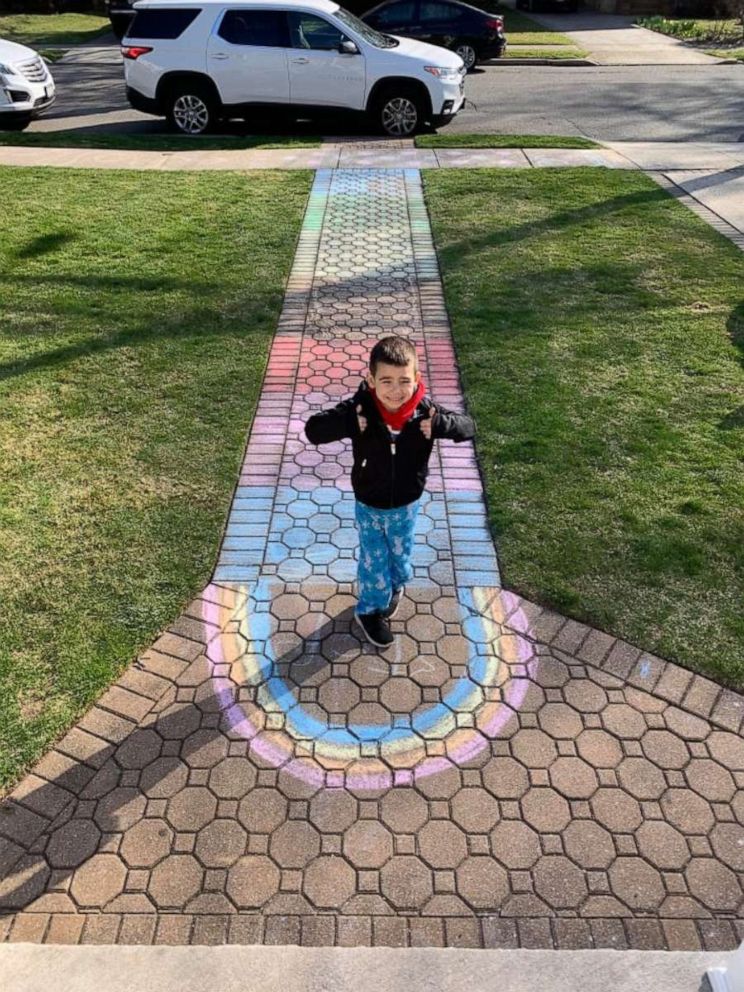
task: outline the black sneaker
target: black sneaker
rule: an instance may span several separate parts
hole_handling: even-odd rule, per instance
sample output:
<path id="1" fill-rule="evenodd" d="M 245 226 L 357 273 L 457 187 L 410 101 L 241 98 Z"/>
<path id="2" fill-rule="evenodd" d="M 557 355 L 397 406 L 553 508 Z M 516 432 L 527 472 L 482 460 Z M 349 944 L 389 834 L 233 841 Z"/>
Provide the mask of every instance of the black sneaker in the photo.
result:
<path id="1" fill-rule="evenodd" d="M 405 585 L 393 590 L 393 591 L 390 603 L 387 609 L 382 614 L 384 618 L 389 619 L 393 618 L 397 612 L 403 595 L 405 591 Z"/>
<path id="2" fill-rule="evenodd" d="M 387 647 L 391 645 L 394 639 L 391 633 L 385 617 L 380 613 L 373 613 L 364 615 L 354 614 L 355 618 L 358 624 L 361 628 L 367 641 L 379 647 Z"/>

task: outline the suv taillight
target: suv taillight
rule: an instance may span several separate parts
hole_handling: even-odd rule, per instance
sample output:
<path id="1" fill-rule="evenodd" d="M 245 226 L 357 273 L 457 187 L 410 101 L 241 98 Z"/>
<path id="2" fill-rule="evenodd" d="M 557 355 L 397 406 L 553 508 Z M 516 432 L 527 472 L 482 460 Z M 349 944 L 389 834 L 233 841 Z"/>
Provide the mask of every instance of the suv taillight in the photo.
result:
<path id="1" fill-rule="evenodd" d="M 123 58 L 135 60 L 144 54 L 146 54 L 152 51 L 152 47 L 140 46 L 131 46 L 127 47 L 121 47 L 121 53 Z"/>
<path id="2" fill-rule="evenodd" d="M 492 30 L 496 30 L 503 29 L 503 18 L 490 18 L 486 20 L 486 27 Z"/>

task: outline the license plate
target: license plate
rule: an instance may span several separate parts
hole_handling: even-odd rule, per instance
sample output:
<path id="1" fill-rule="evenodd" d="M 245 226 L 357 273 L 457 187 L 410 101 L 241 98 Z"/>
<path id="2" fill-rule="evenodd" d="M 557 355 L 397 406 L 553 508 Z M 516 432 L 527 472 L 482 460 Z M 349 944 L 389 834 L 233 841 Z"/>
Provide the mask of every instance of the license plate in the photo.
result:
<path id="1" fill-rule="evenodd" d="M 50 86 L 46 86 L 44 91 L 44 95 L 47 100 L 51 95 L 52 90 Z"/>

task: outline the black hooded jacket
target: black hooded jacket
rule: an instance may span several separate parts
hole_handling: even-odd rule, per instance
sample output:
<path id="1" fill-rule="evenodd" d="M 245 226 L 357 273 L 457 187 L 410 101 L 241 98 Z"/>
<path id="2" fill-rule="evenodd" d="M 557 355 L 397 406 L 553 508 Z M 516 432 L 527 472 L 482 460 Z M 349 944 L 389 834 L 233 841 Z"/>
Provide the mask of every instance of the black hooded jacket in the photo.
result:
<path id="1" fill-rule="evenodd" d="M 435 438 L 444 438 L 459 442 L 471 439 L 475 433 L 475 424 L 470 416 L 440 407 L 425 395 L 396 438 L 391 435 L 379 412 L 366 382 L 362 382 L 355 395 L 334 407 L 311 416 L 305 426 L 306 437 L 313 445 L 328 443 L 347 438 L 351 438 L 353 451 L 352 485 L 356 498 L 366 505 L 381 509 L 401 507 L 418 499 L 423 492 L 428 474 L 428 464 Z M 432 406 L 436 407 L 430 440 L 421 431 L 421 420 L 427 417 Z M 360 405 L 368 427 L 362 432 L 359 428 L 356 409 Z"/>

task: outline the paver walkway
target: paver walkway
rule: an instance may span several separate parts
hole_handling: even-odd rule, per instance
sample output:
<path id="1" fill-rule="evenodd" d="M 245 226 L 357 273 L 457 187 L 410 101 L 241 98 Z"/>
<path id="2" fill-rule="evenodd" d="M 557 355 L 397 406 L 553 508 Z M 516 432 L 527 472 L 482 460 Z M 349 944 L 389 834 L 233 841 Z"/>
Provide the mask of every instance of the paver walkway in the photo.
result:
<path id="1" fill-rule="evenodd" d="M 142 943 L 258 943 L 714 949 L 735 947 L 740 936 L 744 866 L 744 751 L 742 698 L 702 678 L 502 590 L 472 445 L 439 445 L 417 536 L 414 577 L 395 625 L 397 644 L 384 654 L 360 643 L 351 628 L 355 538 L 346 446 L 306 447 L 301 430 L 306 416 L 356 387 L 371 341 L 391 329 L 414 338 L 435 401 L 457 407 L 463 400 L 418 171 L 358 169 L 317 173 L 213 582 L 0 805 L 0 935 L 8 941 Z"/>

